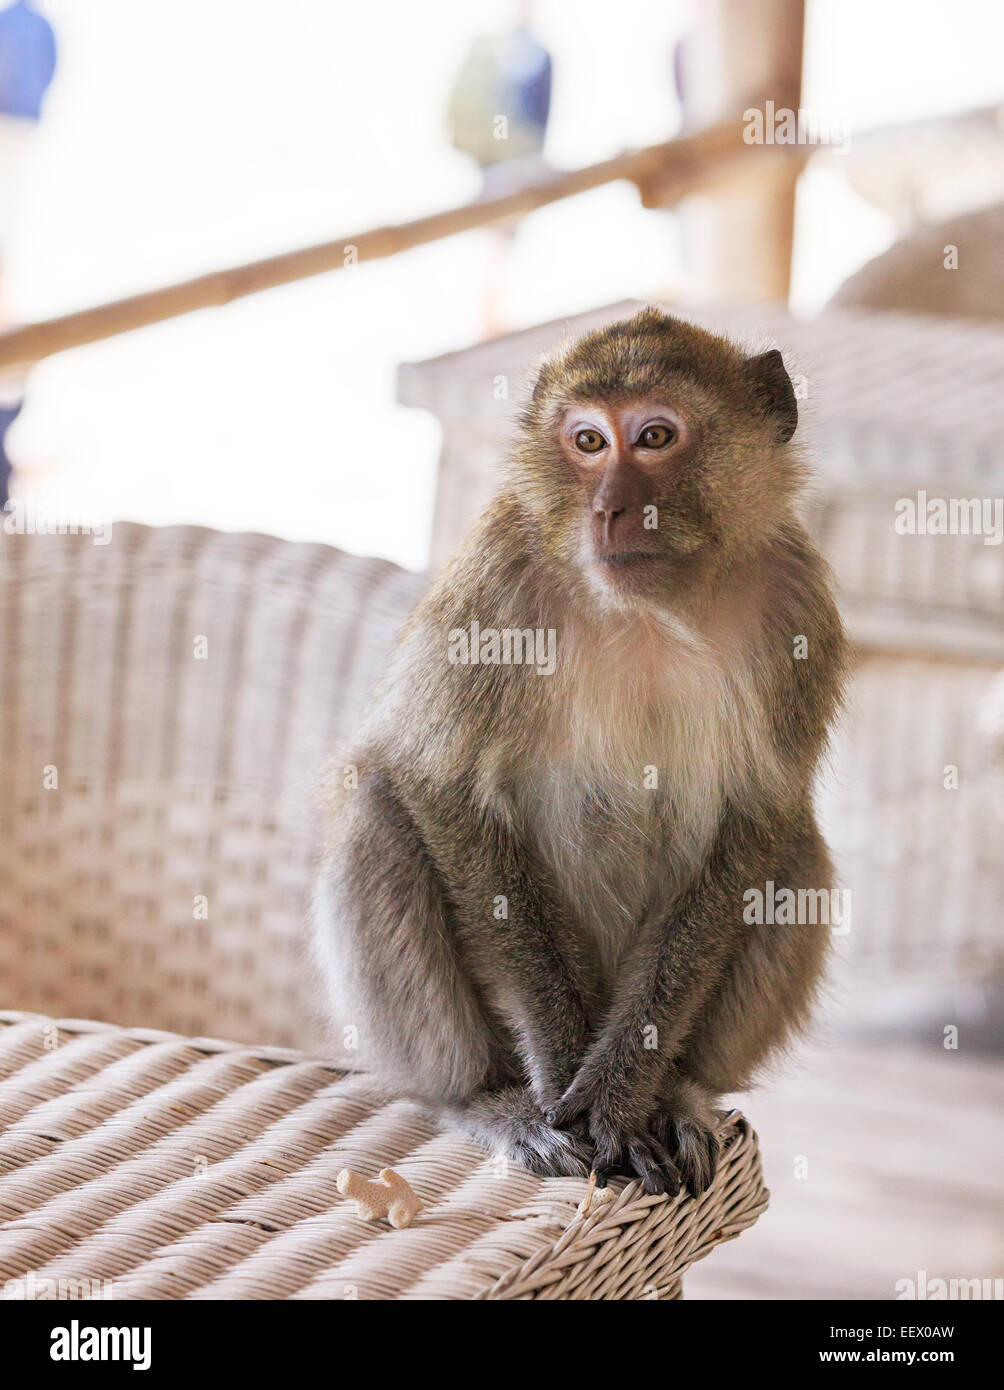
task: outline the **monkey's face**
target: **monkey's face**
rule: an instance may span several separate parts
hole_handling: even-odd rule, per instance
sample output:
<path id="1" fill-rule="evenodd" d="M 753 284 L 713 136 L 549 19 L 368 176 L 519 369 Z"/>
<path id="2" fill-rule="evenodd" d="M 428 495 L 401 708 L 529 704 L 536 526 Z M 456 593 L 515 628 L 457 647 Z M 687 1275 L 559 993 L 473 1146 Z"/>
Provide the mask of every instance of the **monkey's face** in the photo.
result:
<path id="1" fill-rule="evenodd" d="M 559 413 L 555 431 L 557 446 L 579 507 L 577 559 L 594 577 L 622 589 L 645 589 L 663 578 L 669 559 L 681 560 L 699 547 L 701 538 L 696 529 L 681 526 L 677 517 L 666 535 L 659 536 L 660 508 L 665 522 L 671 520 L 665 503 L 681 485 L 677 474 L 687 466 L 691 433 L 682 411 L 657 398 L 642 398 L 623 401 L 574 401 Z"/>
<path id="2" fill-rule="evenodd" d="M 547 551 L 584 571 L 593 585 L 615 597 L 669 597 L 715 572 L 744 551 L 750 552 L 786 515 L 800 476 L 798 462 L 785 447 L 797 423 L 794 393 L 778 352 L 749 358 L 730 343 L 653 309 L 587 336 L 562 357 L 544 366 L 523 422 L 523 438 L 517 457 L 519 489 L 534 513 Z"/>

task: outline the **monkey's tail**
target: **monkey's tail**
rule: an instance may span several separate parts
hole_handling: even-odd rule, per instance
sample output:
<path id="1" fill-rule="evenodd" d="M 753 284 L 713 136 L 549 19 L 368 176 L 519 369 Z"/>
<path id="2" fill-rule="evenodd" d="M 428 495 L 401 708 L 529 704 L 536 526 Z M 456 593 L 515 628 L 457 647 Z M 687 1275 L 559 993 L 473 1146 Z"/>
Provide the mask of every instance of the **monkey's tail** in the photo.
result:
<path id="1" fill-rule="evenodd" d="M 575 1134 L 548 1125 L 530 1088 L 510 1085 L 501 1089 L 477 1091 L 465 1104 L 448 1107 L 441 1112 L 443 1119 L 463 1129 L 475 1142 L 505 1156 L 516 1164 L 542 1176 L 588 1176 L 591 1154 L 587 1142 Z"/>

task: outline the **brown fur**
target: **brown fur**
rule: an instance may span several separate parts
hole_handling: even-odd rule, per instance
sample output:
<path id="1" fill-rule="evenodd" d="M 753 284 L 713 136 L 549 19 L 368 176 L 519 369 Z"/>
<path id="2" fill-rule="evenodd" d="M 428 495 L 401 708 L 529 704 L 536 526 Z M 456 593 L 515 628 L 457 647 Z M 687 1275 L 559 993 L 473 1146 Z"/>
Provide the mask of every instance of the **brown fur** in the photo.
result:
<path id="1" fill-rule="evenodd" d="M 447 1108 L 478 1138 L 543 1172 L 636 1171 L 651 1189 L 706 1186 L 714 1170 L 710 1107 L 717 1094 L 744 1085 L 765 1056 L 806 1019 L 825 951 L 824 927 L 752 927 L 743 922 L 743 892 L 759 885 L 829 888 L 833 874 L 812 813 L 811 784 L 840 695 L 845 645 L 823 563 L 795 517 L 803 466 L 791 438 L 794 400 L 778 354 L 749 359 L 734 345 L 651 309 L 589 336 L 541 370 L 504 488 L 413 616 L 399 643 L 351 762 L 360 768 L 359 789 L 338 790 L 315 911 L 315 940 L 339 1021 L 358 1027 L 367 1063 L 407 1090 Z M 681 440 L 661 464 L 633 469 L 628 511 L 648 497 L 659 513 L 643 564 L 602 566 L 590 554 L 598 476 L 570 461 L 559 423 L 583 402 L 611 410 L 636 400 L 667 402 L 683 422 Z M 476 620 L 483 629 L 554 629 L 559 646 L 555 674 L 543 677 L 526 665 L 448 664 L 448 635 Z M 795 637 L 808 639 L 808 660 L 793 658 Z"/>

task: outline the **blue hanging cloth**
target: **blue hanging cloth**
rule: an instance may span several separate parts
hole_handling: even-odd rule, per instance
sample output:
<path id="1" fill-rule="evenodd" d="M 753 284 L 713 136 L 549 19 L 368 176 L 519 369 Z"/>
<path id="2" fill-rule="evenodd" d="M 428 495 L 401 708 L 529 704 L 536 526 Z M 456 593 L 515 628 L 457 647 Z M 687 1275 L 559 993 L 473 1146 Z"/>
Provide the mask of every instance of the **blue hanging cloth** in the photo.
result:
<path id="1" fill-rule="evenodd" d="M 42 99 L 52 79 L 56 64 L 56 47 L 52 25 L 25 0 L 18 0 L 0 11 L 0 114 L 36 121 L 40 118 Z"/>

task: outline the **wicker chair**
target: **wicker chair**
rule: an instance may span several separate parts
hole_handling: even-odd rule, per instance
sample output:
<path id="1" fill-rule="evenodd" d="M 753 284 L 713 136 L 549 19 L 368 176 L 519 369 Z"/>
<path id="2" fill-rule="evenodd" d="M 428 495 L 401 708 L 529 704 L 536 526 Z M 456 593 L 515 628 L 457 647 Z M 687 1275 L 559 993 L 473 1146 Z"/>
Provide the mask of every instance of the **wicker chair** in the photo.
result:
<path id="1" fill-rule="evenodd" d="M 366 1077 L 341 1075 L 325 1055 L 300 950 L 302 914 L 314 846 L 313 775 L 352 724 L 393 634 L 425 583 L 388 563 L 258 536 L 119 524 L 107 546 L 83 536 L 4 536 L 0 545 L 0 676 L 5 764 L 0 796 L 0 1010 L 0 1056 L 0 1289 L 9 1297 L 485 1298 L 678 1298 L 686 1266 L 753 1222 L 767 1204 L 755 1136 L 740 1116 L 723 1117 L 723 1161 L 715 1186 L 698 1201 L 646 1197 L 636 1184 L 619 1184 L 614 1200 L 580 1217 L 583 1181 L 537 1179 L 434 1127 L 417 1107 L 379 1093 Z M 412 1184 L 425 1206 L 407 1231 L 363 1223 L 334 1185 L 342 1166 L 370 1175 L 390 1164 Z"/>

